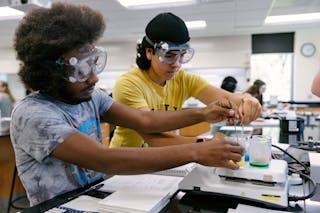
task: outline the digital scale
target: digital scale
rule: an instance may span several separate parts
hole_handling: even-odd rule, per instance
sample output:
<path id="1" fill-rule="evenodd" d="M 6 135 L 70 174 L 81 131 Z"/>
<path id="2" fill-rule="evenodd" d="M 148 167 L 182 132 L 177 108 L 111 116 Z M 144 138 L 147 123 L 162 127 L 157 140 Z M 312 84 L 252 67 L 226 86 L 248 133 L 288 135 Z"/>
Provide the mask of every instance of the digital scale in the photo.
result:
<path id="1" fill-rule="evenodd" d="M 245 166 L 241 167 L 237 170 L 233 170 L 224 168 L 215 168 L 198 165 L 180 182 L 179 187 L 180 190 L 186 192 L 190 191 L 195 192 L 211 193 L 215 195 L 220 195 L 232 197 L 264 203 L 268 206 L 278 208 L 288 208 L 288 169 L 287 162 L 283 160 L 271 160 L 268 167 L 253 167 L 246 163 Z"/>

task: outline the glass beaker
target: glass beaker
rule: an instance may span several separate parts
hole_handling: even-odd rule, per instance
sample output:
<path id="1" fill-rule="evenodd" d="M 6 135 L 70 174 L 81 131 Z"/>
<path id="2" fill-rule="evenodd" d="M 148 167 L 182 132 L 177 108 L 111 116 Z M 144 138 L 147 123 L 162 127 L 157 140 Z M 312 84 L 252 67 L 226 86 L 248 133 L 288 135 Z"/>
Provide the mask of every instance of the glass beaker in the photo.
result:
<path id="1" fill-rule="evenodd" d="M 251 166 L 260 167 L 268 167 L 271 159 L 271 147 L 272 141 L 270 136 L 262 135 L 253 135 L 250 141 L 249 150 L 249 162 Z"/>
<path id="2" fill-rule="evenodd" d="M 231 136 L 228 137 L 233 141 L 236 142 L 245 149 L 245 153 L 242 157 L 241 161 L 237 162 L 238 165 L 242 167 L 246 165 L 245 164 L 246 155 L 248 155 L 248 150 L 250 139 L 251 136 L 248 134 L 234 134 Z"/>

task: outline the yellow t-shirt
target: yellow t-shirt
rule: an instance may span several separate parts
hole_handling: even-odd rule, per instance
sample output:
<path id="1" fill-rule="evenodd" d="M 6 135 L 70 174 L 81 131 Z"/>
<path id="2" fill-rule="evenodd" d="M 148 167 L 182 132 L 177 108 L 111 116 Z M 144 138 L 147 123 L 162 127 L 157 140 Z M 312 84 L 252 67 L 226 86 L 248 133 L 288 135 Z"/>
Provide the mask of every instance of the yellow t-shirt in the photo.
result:
<path id="1" fill-rule="evenodd" d="M 201 90 L 209 84 L 205 79 L 197 75 L 189 73 L 183 70 L 179 70 L 176 74 L 173 79 L 167 81 L 164 87 L 153 82 L 149 77 L 146 72 L 138 68 L 133 68 L 133 69 L 122 75 L 117 81 L 112 93 L 115 100 L 122 103 L 135 108 L 147 107 L 151 110 L 164 110 L 169 111 L 180 110 L 185 100 L 191 97 L 196 97 Z M 117 126 L 115 130 L 114 134 L 110 143 L 110 147 L 143 147 L 144 142 L 141 136 L 133 130 Z"/>

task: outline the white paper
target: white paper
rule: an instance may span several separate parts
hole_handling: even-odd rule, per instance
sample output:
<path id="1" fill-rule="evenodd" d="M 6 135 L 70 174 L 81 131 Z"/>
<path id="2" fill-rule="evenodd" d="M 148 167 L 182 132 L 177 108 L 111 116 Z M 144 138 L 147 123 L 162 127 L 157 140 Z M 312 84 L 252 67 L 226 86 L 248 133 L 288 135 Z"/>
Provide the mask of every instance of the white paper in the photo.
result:
<path id="1" fill-rule="evenodd" d="M 82 195 L 60 206 L 77 210 L 89 212 L 97 212 L 98 210 L 98 202 L 102 200 L 102 199 L 97 198 L 85 195 Z"/>
<path id="2" fill-rule="evenodd" d="M 196 163 L 190 163 L 185 165 L 184 165 L 170 169 L 157 172 L 156 172 L 153 174 L 162 175 L 173 176 L 184 177 L 190 172 L 191 172 L 194 167 L 195 169 Z"/>
<path id="3" fill-rule="evenodd" d="M 120 190 L 113 193 L 99 202 L 98 212 L 108 212 L 112 211 L 119 212 L 158 212 L 168 204 L 169 200 L 169 194 L 164 191 L 145 191 L 147 190 L 136 191 Z"/>
<path id="4" fill-rule="evenodd" d="M 259 120 L 257 119 L 256 121 L 252 121 L 250 124 L 251 126 L 256 127 L 279 127 L 280 123 L 279 119 L 267 119 Z"/>
<path id="5" fill-rule="evenodd" d="M 116 175 L 104 181 L 103 180 L 104 186 L 99 189 L 100 191 L 109 192 L 114 192 L 120 190 L 141 191 L 139 190 L 155 191 L 159 190 L 161 191 L 165 191 L 172 195 L 178 190 L 178 185 L 184 177 L 169 176 L 149 174 L 144 174 L 142 175 Z"/>
<path id="6" fill-rule="evenodd" d="M 227 213 L 236 213 L 236 209 L 229 208 Z"/>
<path id="7" fill-rule="evenodd" d="M 252 132 L 250 131 L 253 131 L 253 127 L 251 126 L 242 126 L 244 127 L 240 126 L 222 126 L 220 129 L 220 130 L 225 131 L 242 131 L 242 130 L 246 132 L 248 131 Z"/>

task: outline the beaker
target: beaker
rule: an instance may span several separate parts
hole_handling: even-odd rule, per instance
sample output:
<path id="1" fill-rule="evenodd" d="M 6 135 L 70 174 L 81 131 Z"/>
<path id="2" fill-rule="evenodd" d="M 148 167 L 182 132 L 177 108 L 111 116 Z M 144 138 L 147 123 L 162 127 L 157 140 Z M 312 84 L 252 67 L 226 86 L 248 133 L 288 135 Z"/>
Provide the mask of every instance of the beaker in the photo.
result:
<path id="1" fill-rule="evenodd" d="M 249 150 L 249 162 L 251 166 L 260 167 L 268 167 L 271 159 L 271 147 L 272 141 L 270 136 L 262 135 L 253 135 L 250 141 Z"/>
<path id="2" fill-rule="evenodd" d="M 250 139 L 251 136 L 248 134 L 234 134 L 228 137 L 233 141 L 236 142 L 245 149 L 245 152 L 241 159 L 241 161 L 237 162 L 238 165 L 242 167 L 245 166 L 245 162 L 247 158 L 246 155 L 248 155 L 248 150 Z"/>

